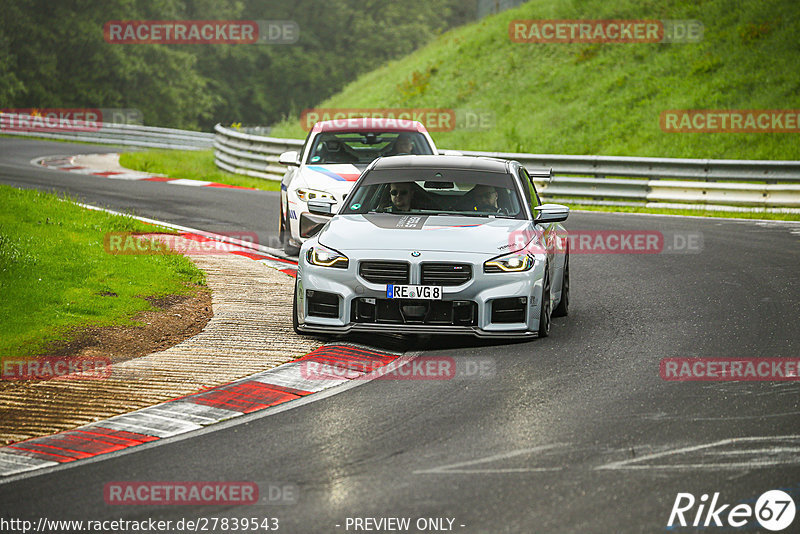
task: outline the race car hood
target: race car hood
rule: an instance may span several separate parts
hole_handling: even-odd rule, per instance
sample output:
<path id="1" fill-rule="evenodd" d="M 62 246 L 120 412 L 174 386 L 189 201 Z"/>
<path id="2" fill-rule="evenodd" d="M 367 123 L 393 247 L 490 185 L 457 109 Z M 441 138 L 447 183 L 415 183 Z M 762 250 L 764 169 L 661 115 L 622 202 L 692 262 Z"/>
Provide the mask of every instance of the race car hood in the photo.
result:
<path id="1" fill-rule="evenodd" d="M 361 215 L 339 215 L 332 219 L 319 234 L 319 243 L 343 253 L 352 250 L 399 250 L 479 253 L 494 256 L 522 248 L 533 236 L 530 231 L 530 222 L 524 220 L 482 217 L 379 214 Z"/>

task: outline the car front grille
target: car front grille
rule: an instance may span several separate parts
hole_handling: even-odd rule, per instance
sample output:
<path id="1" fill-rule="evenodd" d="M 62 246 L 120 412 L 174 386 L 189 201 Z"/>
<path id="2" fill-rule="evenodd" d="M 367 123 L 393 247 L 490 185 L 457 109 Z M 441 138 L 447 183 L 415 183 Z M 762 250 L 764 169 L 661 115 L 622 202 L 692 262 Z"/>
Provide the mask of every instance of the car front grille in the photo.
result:
<path id="1" fill-rule="evenodd" d="M 410 264 L 405 262 L 381 261 L 363 261 L 359 267 L 359 275 L 364 279 L 370 282 L 380 284 L 408 284 L 410 279 Z"/>
<path id="2" fill-rule="evenodd" d="M 421 267 L 421 281 L 422 285 L 448 286 L 455 286 L 463 284 L 469 281 L 472 277 L 472 267 L 470 264 L 452 263 L 423 263 Z"/>
<path id="3" fill-rule="evenodd" d="M 391 324 L 413 324 L 436 325 L 469 326 L 477 326 L 477 303 L 470 301 L 446 301 L 403 299 L 357 298 L 352 301 L 351 314 L 351 321 L 358 323 Z"/>

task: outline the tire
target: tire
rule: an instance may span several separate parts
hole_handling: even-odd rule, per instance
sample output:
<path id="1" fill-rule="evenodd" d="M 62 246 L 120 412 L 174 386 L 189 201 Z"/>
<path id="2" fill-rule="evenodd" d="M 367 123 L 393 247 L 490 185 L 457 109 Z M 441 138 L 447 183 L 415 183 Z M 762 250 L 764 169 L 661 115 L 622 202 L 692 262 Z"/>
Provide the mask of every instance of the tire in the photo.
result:
<path id="1" fill-rule="evenodd" d="M 283 229 L 280 234 L 284 247 L 284 251 L 287 255 L 292 256 L 298 256 L 300 249 L 291 243 L 291 229 L 288 218 L 288 214 L 283 217 Z"/>
<path id="2" fill-rule="evenodd" d="M 286 231 L 285 220 L 283 211 L 283 207 L 281 206 L 279 218 L 278 231 L 279 242 L 283 245 L 286 239 Z"/>
<path id="3" fill-rule="evenodd" d="M 569 254 L 567 253 L 565 260 L 564 271 L 562 279 L 561 298 L 558 306 L 553 310 L 552 315 L 554 317 L 563 317 L 568 315 L 569 297 Z"/>
<path id="4" fill-rule="evenodd" d="M 289 256 L 298 256 L 300 251 L 300 248 L 295 246 L 289 242 L 288 238 L 284 244 L 284 252 Z"/>
<path id="5" fill-rule="evenodd" d="M 297 280 L 295 280 L 293 297 L 292 314 L 292 321 L 294 332 L 299 335 L 303 334 L 299 328 L 299 324 L 297 312 L 298 312 L 297 307 Z"/>
<path id="6" fill-rule="evenodd" d="M 540 317 L 539 322 L 538 337 L 542 338 L 548 336 L 550 331 L 551 308 L 550 287 L 550 280 L 547 265 L 545 271 L 540 309 Z"/>

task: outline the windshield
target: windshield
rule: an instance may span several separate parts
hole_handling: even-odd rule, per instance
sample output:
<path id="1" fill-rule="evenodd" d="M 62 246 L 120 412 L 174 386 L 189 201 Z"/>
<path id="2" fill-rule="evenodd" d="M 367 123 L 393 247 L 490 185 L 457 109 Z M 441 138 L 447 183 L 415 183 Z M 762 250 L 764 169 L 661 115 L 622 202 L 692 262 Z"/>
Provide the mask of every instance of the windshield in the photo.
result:
<path id="1" fill-rule="evenodd" d="M 512 176 L 501 173 L 490 173 L 471 170 L 459 170 L 403 169 L 395 170 L 372 171 L 348 197 L 347 202 L 340 213 L 346 214 L 384 213 L 461 215 L 485 217 L 490 216 L 524 219 L 526 215 Z"/>
<path id="2" fill-rule="evenodd" d="M 418 132 L 330 132 L 319 134 L 314 140 L 307 163 L 318 164 L 368 164 L 378 157 L 403 154 L 410 154 L 431 155 L 432 151 L 427 140 L 424 135 Z"/>

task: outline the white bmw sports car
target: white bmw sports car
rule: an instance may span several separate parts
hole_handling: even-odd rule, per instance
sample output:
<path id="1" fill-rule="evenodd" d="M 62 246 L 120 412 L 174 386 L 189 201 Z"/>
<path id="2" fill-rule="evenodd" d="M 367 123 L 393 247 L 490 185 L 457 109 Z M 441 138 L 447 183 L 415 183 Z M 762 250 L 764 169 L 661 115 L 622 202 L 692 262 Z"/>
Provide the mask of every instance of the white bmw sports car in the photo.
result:
<path id="1" fill-rule="evenodd" d="M 552 171 L 529 172 L 518 162 L 476 157 L 431 155 L 381 158 L 367 168 L 335 216 L 301 247 L 294 298 L 293 320 L 295 331 L 333 334 L 359 331 L 413 334 L 471 334 L 482 337 L 509 337 L 548 336 L 551 315 L 567 315 L 569 300 L 569 249 L 566 231 L 559 223 L 569 217 L 567 206 L 541 203 L 531 175 L 549 177 Z M 334 202 L 325 198 L 308 201 L 311 213 L 330 214 Z"/>
<path id="2" fill-rule="evenodd" d="M 281 184 L 279 235 L 286 253 L 292 255 L 297 254 L 303 242 L 327 222 L 329 216 L 310 213 L 306 205 L 309 200 L 324 198 L 333 200 L 335 206 L 341 205 L 360 174 L 372 161 L 379 157 L 402 154 L 428 155 L 438 153 L 434 143 L 426 129 L 419 121 L 379 118 L 360 118 L 323 121 L 316 123 L 310 132 L 301 150 L 285 152 L 279 158 L 280 163 L 289 166 Z"/>

